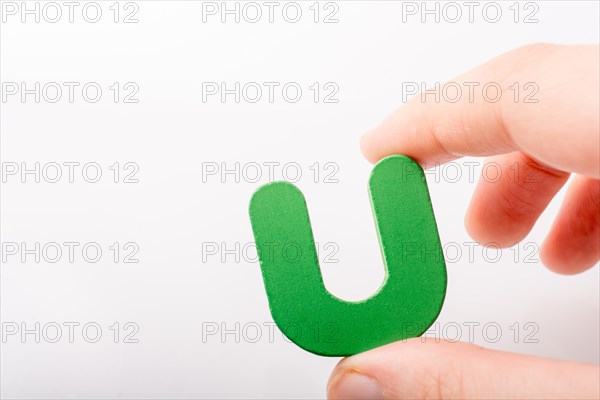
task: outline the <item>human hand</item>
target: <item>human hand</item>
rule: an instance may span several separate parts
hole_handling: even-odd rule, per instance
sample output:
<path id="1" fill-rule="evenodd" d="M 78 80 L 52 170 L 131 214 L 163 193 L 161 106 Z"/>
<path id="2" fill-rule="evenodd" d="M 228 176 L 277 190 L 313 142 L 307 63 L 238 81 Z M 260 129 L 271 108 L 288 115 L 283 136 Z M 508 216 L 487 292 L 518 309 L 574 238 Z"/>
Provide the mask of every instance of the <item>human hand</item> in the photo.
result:
<path id="1" fill-rule="evenodd" d="M 475 97 L 463 96 L 456 102 L 435 102 L 433 96 L 416 96 L 362 138 L 361 147 L 366 157 L 373 162 L 392 154 L 406 154 L 426 167 L 465 156 L 486 156 L 503 170 L 518 165 L 518 174 L 502 174 L 498 181 L 480 180 L 472 199 L 465 221 L 467 230 L 474 239 L 483 244 L 492 242 L 507 248 L 526 236 L 550 201 L 567 181 L 572 172 L 575 176 L 568 189 L 561 209 L 541 248 L 541 260 L 553 271 L 565 274 L 579 273 L 593 266 L 600 258 L 600 46 L 531 45 L 511 51 L 453 80 L 459 84 L 496 82 L 506 94 L 514 83 L 536 82 L 538 103 L 524 103 L 506 95 L 496 103 L 483 99 L 481 90 L 475 92 Z M 328 397 L 333 399 L 402 398 L 600 398 L 600 370 L 598 366 L 564 362 L 485 349 L 470 344 L 427 341 L 413 339 L 382 347 L 342 360 L 333 372 L 328 385 Z"/>

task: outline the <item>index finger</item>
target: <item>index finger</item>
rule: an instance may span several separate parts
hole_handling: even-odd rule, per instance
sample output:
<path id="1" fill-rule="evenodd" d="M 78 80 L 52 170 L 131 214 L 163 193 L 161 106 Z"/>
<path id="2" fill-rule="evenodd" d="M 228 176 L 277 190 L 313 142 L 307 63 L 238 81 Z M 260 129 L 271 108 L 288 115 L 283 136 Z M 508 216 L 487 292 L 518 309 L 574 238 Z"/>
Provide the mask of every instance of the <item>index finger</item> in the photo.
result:
<path id="1" fill-rule="evenodd" d="M 531 45 L 511 51 L 455 79 L 451 85 L 462 87 L 462 95 L 456 100 L 440 99 L 430 93 L 417 95 L 387 118 L 382 124 L 365 135 L 360 142 L 363 152 L 372 163 L 390 154 L 404 154 L 416 160 L 425 167 L 445 162 L 464 156 L 490 156 L 521 150 L 542 163 L 562 171 L 574 172 L 593 177 L 600 177 L 600 143 L 598 110 L 600 106 L 598 46 L 577 46 Z M 524 87 L 527 83 L 534 95 L 525 97 Z M 514 91 L 521 89 L 518 97 Z"/>

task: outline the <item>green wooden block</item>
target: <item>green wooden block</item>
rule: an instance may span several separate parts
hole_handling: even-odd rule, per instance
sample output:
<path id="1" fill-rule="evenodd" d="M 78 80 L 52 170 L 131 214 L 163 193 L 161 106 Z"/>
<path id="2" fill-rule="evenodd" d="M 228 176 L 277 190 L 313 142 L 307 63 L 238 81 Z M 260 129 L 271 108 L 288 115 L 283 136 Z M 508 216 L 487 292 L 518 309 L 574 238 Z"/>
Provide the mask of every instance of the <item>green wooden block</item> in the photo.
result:
<path id="1" fill-rule="evenodd" d="M 424 173 L 418 164 L 407 156 L 395 155 L 381 160 L 373 169 L 369 183 L 370 197 L 386 271 L 384 283 L 375 295 L 362 301 L 350 302 L 339 299 L 326 290 L 322 278 L 307 208 L 303 194 L 292 183 L 274 182 L 261 187 L 252 197 L 249 210 L 263 277 L 272 316 L 280 329 L 289 339 L 307 351 L 326 356 L 348 356 L 396 341 L 422 335 L 433 323 L 439 314 L 445 297 L 447 277 L 444 259 Z M 355 229 L 349 223 L 339 229 Z M 381 268 L 374 262 L 372 268 Z"/>

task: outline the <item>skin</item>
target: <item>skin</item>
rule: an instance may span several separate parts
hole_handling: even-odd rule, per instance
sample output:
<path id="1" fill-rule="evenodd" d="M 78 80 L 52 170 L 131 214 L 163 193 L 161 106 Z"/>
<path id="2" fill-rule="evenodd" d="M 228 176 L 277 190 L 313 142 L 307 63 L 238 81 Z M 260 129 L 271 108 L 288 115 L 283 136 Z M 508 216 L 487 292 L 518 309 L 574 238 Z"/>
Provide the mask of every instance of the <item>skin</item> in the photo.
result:
<path id="1" fill-rule="evenodd" d="M 541 248 L 541 260 L 552 271 L 562 274 L 577 274 L 594 266 L 600 257 L 600 46 L 567 46 L 536 44 L 512 50 L 456 78 L 452 82 L 498 83 L 502 88 L 502 99 L 497 102 L 486 101 L 477 89 L 472 100 L 464 92 L 459 102 L 435 101 L 434 96 L 415 96 L 362 138 L 361 147 L 367 159 L 373 163 L 390 154 L 405 154 L 418 161 L 424 168 L 466 156 L 480 156 L 508 171 L 517 162 L 520 174 L 503 173 L 499 181 L 480 179 L 465 218 L 466 229 L 473 238 L 482 244 L 493 242 L 508 247 L 525 238 L 550 201 L 573 174 L 562 206 Z M 327 390 L 329 398 L 379 398 L 400 399 L 439 398 L 443 399 L 474 398 L 516 399 L 521 398 L 600 398 L 600 370 L 598 366 L 560 361 L 484 349 L 471 344 L 417 339 L 388 345 L 342 360 L 332 373 Z M 538 103 L 516 102 L 510 88 L 517 81 L 522 90 L 526 82 L 535 82 L 540 89 L 534 96 Z M 521 97 L 532 91 L 521 91 Z"/>

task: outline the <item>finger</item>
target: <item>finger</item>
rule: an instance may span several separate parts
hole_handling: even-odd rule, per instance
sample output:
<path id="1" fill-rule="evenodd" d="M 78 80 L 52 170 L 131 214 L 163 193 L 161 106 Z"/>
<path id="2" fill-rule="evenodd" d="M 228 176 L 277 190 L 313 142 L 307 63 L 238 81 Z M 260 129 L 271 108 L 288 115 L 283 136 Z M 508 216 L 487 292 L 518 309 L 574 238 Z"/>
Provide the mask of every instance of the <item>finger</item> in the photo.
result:
<path id="1" fill-rule="evenodd" d="M 474 193 L 466 216 L 465 223 L 469 234 L 482 245 L 493 244 L 502 247 L 509 247 L 522 240 L 530 231 L 541 214 L 555 195 L 568 180 L 569 174 L 545 166 L 520 152 L 516 152 L 504 155 L 492 157 L 486 161 L 480 180 Z"/>
<path id="2" fill-rule="evenodd" d="M 328 398 L 333 399 L 432 399 L 539 399 L 596 398 L 600 395 L 599 368 L 595 366 L 558 361 L 485 349 L 465 343 L 435 342 L 431 340 L 422 342 L 420 337 L 403 342 L 399 342 L 382 347 L 342 360 L 333 372 L 328 385 Z"/>
<path id="3" fill-rule="evenodd" d="M 569 187 L 560 211 L 542 247 L 540 254 L 543 262 L 551 269 L 556 272 L 566 274 L 573 274 L 581 272 L 593 266 L 600 258 L 600 181 L 580 176 L 576 176 Z"/>
<path id="4" fill-rule="evenodd" d="M 464 156 L 490 156 L 520 150 L 547 165 L 559 170 L 574 172 L 598 178 L 600 174 L 600 117 L 597 111 L 600 107 L 600 96 L 597 90 L 600 80 L 599 46 L 575 46 L 531 45 L 507 53 L 453 80 L 450 84 L 461 89 L 461 96 L 451 95 L 417 95 L 387 118 L 382 124 L 365 135 L 361 140 L 361 147 L 366 157 L 373 162 L 392 154 L 405 154 L 420 162 L 425 167 Z M 495 91 L 499 85 L 500 101 Z"/>

